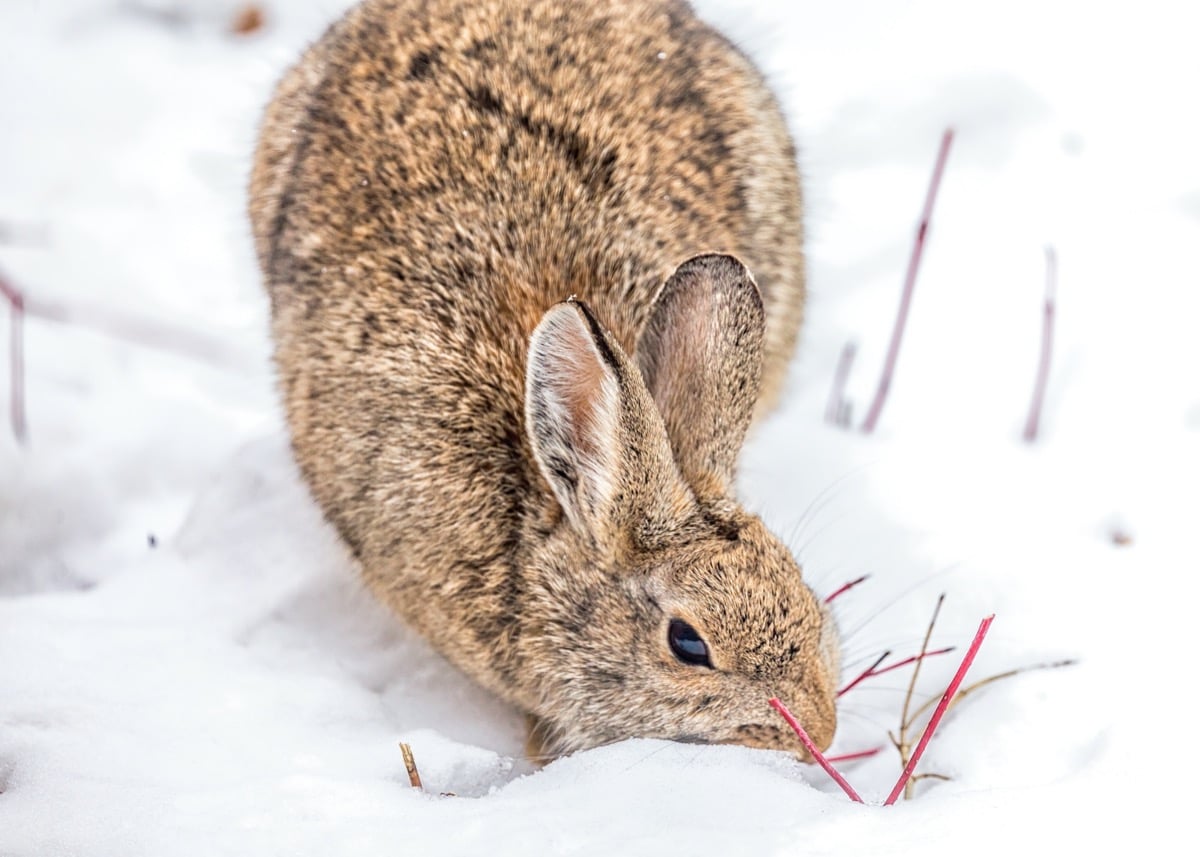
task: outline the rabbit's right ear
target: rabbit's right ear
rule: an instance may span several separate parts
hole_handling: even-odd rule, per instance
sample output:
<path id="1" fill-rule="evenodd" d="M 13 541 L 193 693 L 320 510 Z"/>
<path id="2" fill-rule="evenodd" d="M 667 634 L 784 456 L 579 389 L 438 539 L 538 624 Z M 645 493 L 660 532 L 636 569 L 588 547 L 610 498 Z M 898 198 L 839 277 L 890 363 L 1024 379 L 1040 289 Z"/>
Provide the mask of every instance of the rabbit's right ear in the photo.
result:
<path id="1" fill-rule="evenodd" d="M 681 471 L 697 493 L 725 494 L 733 477 L 737 459 L 759 395 L 765 325 L 764 308 L 759 290 L 747 268 L 734 256 L 708 253 L 685 261 L 667 281 L 656 300 L 637 347 L 637 356 L 644 380 L 662 416 L 674 456 Z"/>
<path id="2" fill-rule="evenodd" d="M 547 312 L 531 336 L 526 373 L 526 424 L 535 459 L 572 525 L 580 532 L 593 532 L 593 522 L 606 518 L 619 481 L 622 458 L 620 447 L 621 393 L 617 375 L 619 364 L 594 318 L 583 304 L 571 301 L 556 305 Z"/>

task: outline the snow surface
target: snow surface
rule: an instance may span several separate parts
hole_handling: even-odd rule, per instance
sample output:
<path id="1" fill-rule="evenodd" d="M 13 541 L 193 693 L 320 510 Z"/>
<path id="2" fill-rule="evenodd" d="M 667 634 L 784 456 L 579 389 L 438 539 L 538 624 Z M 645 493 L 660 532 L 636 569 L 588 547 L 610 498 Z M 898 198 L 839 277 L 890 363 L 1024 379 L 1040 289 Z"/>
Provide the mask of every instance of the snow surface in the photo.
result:
<path id="1" fill-rule="evenodd" d="M 953 779 L 922 781 L 915 799 L 889 809 L 851 804 L 821 772 L 778 753 L 636 740 L 572 756 L 533 773 L 521 757 L 521 717 L 471 684 L 370 600 L 295 474 L 272 384 L 265 314 L 242 206 L 256 119 L 281 69 L 345 7 L 342 0 L 268 3 L 265 31 L 230 36 L 234 0 L 6 0 L 0 7 L 0 269 L 34 301 L 67 307 L 76 323 L 26 323 L 30 444 L 0 430 L 0 855 L 425 854 L 982 854 L 1102 848 L 1156 854 L 1196 826 L 1184 804 L 1198 769 L 1191 694 L 1200 501 L 1200 67 L 1195 3 L 1004 2 L 699 2 L 771 75 L 800 143 L 807 182 L 811 294 L 806 333 L 784 408 L 753 439 L 743 460 L 742 496 L 791 542 L 820 592 L 867 572 L 873 579 L 837 601 L 849 676 L 883 650 L 915 651 L 939 591 L 949 594 L 933 643 L 964 646 L 986 613 L 998 618 L 968 680 L 1022 665 L 1077 656 L 1078 667 L 1019 676 L 991 686 L 952 713 L 922 765 Z M 879 432 L 870 438 L 821 421 L 841 344 L 860 344 L 849 392 L 861 417 L 883 358 L 910 243 L 941 129 L 957 129 L 897 375 Z M 892 673 L 846 695 L 835 752 L 888 744 L 908 678 Z M 1041 442 L 1020 442 L 1040 340 L 1044 245 L 1060 257 L 1057 341 Z M 899 772 L 891 749 L 843 769 L 868 800 L 881 801 Z M 410 790 L 396 743 L 412 744 L 430 794 Z M 955 664 L 946 658 L 922 672 L 921 693 L 939 694 Z M 166 335 L 166 348 L 141 345 L 148 329 Z"/>

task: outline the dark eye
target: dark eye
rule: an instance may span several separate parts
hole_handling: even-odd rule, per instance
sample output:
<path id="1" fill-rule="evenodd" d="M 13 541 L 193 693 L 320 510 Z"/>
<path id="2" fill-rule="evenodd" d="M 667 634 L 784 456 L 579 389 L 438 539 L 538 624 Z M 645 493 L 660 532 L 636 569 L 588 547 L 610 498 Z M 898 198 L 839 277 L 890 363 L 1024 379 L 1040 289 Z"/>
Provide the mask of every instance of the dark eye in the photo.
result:
<path id="1" fill-rule="evenodd" d="M 697 632 L 692 626 L 680 619 L 672 619 L 669 624 L 668 631 L 668 641 L 672 651 L 679 660 L 687 664 L 712 668 L 707 645 Z"/>

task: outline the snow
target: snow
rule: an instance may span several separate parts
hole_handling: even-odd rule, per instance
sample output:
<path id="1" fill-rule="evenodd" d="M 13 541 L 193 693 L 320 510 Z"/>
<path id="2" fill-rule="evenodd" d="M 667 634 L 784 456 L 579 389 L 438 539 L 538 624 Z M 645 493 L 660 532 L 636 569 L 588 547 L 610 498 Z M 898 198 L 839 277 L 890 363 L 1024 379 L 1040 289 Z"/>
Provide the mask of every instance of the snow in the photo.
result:
<path id="1" fill-rule="evenodd" d="M 1154 853 L 1195 827 L 1182 802 L 1198 760 L 1188 690 L 1200 512 L 1200 122 L 1194 3 L 1141 3 L 1136 10 L 1071 2 L 786 2 L 697 4 L 769 72 L 800 143 L 807 184 L 811 294 L 805 336 L 783 408 L 753 437 L 742 462 L 741 495 L 793 545 L 819 592 L 869 572 L 871 580 L 837 600 L 849 677 L 884 650 L 915 652 L 939 592 L 948 595 L 932 644 L 965 647 L 983 615 L 998 617 L 967 681 L 1023 665 L 1078 657 L 1078 666 L 999 681 L 954 710 L 921 765 L 952 780 L 923 780 L 914 799 L 889 809 L 851 804 L 819 770 L 771 752 L 634 740 L 564 758 L 535 773 L 521 757 L 522 717 L 469 682 L 368 598 L 292 467 L 268 359 L 266 316 L 242 209 L 257 116 L 281 70 L 346 4 L 269 2 L 262 33 L 229 35 L 234 0 L 6 0 L 0 17 L 0 270 L 34 302 L 68 308 L 75 323 L 26 320 L 29 445 L 0 430 L 0 855 L 701 853 L 919 855 L 1109 848 Z M 881 365 L 917 215 L 943 127 L 957 128 L 892 393 L 875 436 L 824 425 L 825 400 L 843 342 L 860 345 L 848 392 L 861 419 Z M 835 753 L 883 745 L 898 719 L 908 674 L 891 673 L 846 695 Z M 1019 440 L 1037 366 L 1045 245 L 1059 253 L 1058 330 L 1041 441 L 1030 447 Z M 842 769 L 867 800 L 882 801 L 900 770 L 892 749 Z M 928 662 L 920 681 L 921 699 L 941 692 L 959 655 Z M 412 744 L 428 793 L 409 789 L 397 742 Z M 166 331 L 167 347 L 143 345 L 144 330 Z"/>

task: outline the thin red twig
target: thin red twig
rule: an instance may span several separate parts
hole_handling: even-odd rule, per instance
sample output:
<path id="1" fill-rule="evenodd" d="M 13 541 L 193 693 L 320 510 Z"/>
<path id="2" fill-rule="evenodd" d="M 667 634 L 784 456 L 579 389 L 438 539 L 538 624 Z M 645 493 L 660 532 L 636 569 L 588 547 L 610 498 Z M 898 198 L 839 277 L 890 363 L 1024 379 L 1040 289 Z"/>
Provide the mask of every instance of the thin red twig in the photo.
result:
<path id="1" fill-rule="evenodd" d="M 825 415 L 825 420 L 829 425 L 848 426 L 850 418 L 849 406 L 845 398 L 845 390 L 856 353 L 857 347 L 855 342 L 849 341 L 844 344 L 840 354 L 828 400 Z"/>
<path id="2" fill-rule="evenodd" d="M 862 427 L 863 431 L 868 434 L 873 432 L 880 417 L 892 380 L 914 288 L 915 281 L 933 212 L 933 208 L 941 181 L 954 133 L 952 128 L 947 128 L 944 132 L 909 261 L 903 288 L 901 300 L 884 366 L 875 395 Z"/>
<path id="3" fill-rule="evenodd" d="M 926 651 L 921 654 L 911 656 L 877 671 L 873 672 L 873 676 L 881 675 L 915 662 L 933 656 L 945 654 L 954 651 L 955 647 L 951 646 L 936 650 Z"/>
<path id="4" fill-rule="evenodd" d="M 879 676 L 929 657 L 948 653 L 954 650 L 953 646 L 936 650 L 926 651 L 920 654 L 911 656 L 881 669 L 875 669 L 890 655 L 890 651 L 885 653 L 870 667 L 838 692 L 839 697 L 847 692 L 860 683 L 868 678 Z"/>
<path id="5" fill-rule="evenodd" d="M 824 603 L 827 604 L 831 603 L 834 599 L 867 580 L 871 575 L 863 575 L 844 584 L 825 598 Z"/>
<path id="6" fill-rule="evenodd" d="M 978 630 L 959 667 L 941 699 L 923 733 L 919 742 L 892 791 L 884 802 L 885 806 L 892 806 L 902 792 L 946 711 L 957 692 L 980 647 L 995 617 L 994 614 L 983 619 Z"/>
<path id="7" fill-rule="evenodd" d="M 846 693 L 858 684 L 874 674 L 874 670 L 890 656 L 891 651 L 887 650 L 878 657 L 867 669 L 863 671 L 837 693 L 838 697 Z"/>
<path id="8" fill-rule="evenodd" d="M 1047 246 L 1045 250 L 1046 258 L 1046 275 L 1041 348 L 1034 390 L 1022 438 L 1028 443 L 1035 442 L 1039 434 L 1040 420 L 1051 364 L 1055 315 L 1057 271 L 1057 256 L 1053 246 Z"/>
<path id="9" fill-rule="evenodd" d="M 13 433 L 19 443 L 24 443 L 27 438 L 27 428 L 24 391 L 24 373 L 23 324 L 25 309 L 25 297 L 0 274 L 0 292 L 10 303 L 10 414 Z"/>
<path id="10" fill-rule="evenodd" d="M 782 715 L 789 725 L 796 733 L 808 751 L 829 776 L 838 784 L 852 801 L 863 803 L 862 799 L 855 790 L 833 766 L 829 760 L 824 756 L 806 732 L 782 702 L 777 698 L 772 698 L 769 703 Z"/>
<path id="11" fill-rule="evenodd" d="M 874 756 L 883 750 L 883 747 L 877 747 L 872 749 L 833 756 L 827 756 L 825 759 L 831 763 L 838 762 L 846 762 Z"/>

